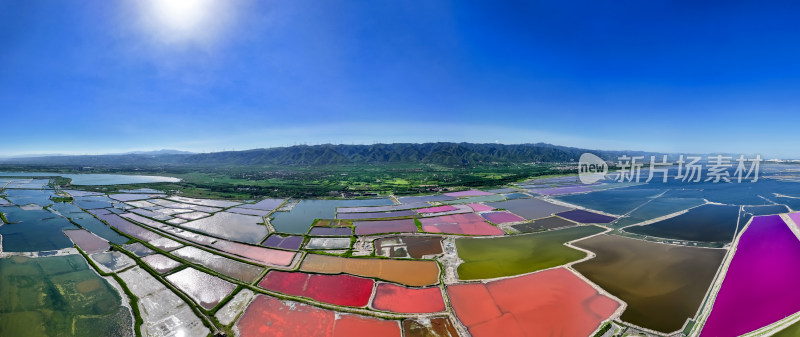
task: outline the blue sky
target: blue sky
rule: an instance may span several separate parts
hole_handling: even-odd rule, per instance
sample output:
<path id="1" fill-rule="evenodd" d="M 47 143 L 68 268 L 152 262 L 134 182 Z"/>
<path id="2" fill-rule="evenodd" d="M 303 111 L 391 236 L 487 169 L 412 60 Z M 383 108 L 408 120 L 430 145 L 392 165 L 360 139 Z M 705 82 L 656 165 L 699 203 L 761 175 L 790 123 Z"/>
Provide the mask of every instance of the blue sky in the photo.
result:
<path id="1" fill-rule="evenodd" d="M 236 150 L 296 144 L 455 141 L 516 143 L 541 142 L 597 149 L 626 149 L 681 152 L 739 152 L 798 158 L 800 138 L 795 130 L 800 120 L 800 9 L 797 4 L 732 1 L 309 1 L 184 0 L 62 1 L 0 1 L 0 107 L 3 133 L 0 155 L 27 153 L 102 153 L 169 148 L 196 151 Z"/>

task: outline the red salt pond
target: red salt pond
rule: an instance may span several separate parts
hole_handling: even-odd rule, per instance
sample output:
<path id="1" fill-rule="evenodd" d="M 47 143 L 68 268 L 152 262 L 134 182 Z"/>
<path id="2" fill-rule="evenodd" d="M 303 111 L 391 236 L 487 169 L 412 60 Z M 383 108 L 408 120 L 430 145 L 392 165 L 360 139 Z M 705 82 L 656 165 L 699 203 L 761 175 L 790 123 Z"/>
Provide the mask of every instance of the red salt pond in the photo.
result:
<path id="1" fill-rule="evenodd" d="M 379 283 L 374 300 L 373 299 L 372 307 L 378 310 L 402 313 L 433 313 L 445 311 L 445 305 L 442 296 L 441 291 L 438 287 L 418 288 L 409 288 L 389 283 Z"/>
<path id="2" fill-rule="evenodd" d="M 339 313 L 301 303 L 282 300 L 264 295 L 258 295 L 248 307 L 235 327 L 241 337 L 259 337 L 263 336 L 282 337 L 298 336 L 309 337 L 343 337 L 362 336 L 401 337 L 400 325 L 398 321 L 391 321 L 370 317 Z"/>
<path id="3" fill-rule="evenodd" d="M 372 290 L 375 282 L 371 279 L 362 278 L 344 274 L 332 275 L 311 274 L 299 272 L 287 272 L 272 270 L 257 284 L 262 288 L 294 296 L 306 297 L 321 302 L 336 305 L 356 307 L 363 307 L 367 305 L 372 294 Z"/>
<path id="4" fill-rule="evenodd" d="M 81 229 L 76 230 L 64 230 L 63 233 L 75 244 L 82 250 L 87 253 L 90 254 L 101 252 L 108 250 L 110 247 L 109 243 L 105 240 L 88 231 Z"/>
<path id="5" fill-rule="evenodd" d="M 523 276 L 484 283 L 461 284 L 448 286 L 447 290 L 456 315 L 467 328 L 473 337 L 496 336 L 588 336 L 594 331 L 619 308 L 620 304 L 609 297 L 599 294 L 593 287 L 565 268 L 559 268 Z"/>
<path id="6" fill-rule="evenodd" d="M 419 209 L 415 210 L 419 213 L 434 213 L 450 211 L 457 210 L 457 208 L 453 206 L 449 205 L 445 205 L 441 206 L 431 207 Z"/>
<path id="7" fill-rule="evenodd" d="M 419 231 L 413 219 L 399 219 L 397 220 L 387 220 L 365 221 L 354 221 L 356 235 L 368 235 L 384 233 L 415 233 Z"/>
<path id="8" fill-rule="evenodd" d="M 498 228 L 488 223 L 480 216 L 474 213 L 468 213 L 464 214 L 458 214 L 448 215 L 419 219 L 424 232 L 437 233 L 447 233 L 473 235 L 502 235 L 505 233 Z"/>

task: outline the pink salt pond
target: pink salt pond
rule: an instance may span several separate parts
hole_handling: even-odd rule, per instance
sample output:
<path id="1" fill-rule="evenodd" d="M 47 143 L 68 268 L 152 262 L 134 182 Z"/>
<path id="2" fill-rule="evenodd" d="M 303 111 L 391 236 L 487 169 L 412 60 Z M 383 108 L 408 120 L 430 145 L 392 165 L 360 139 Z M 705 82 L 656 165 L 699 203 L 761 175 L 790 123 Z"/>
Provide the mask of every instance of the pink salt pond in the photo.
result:
<path id="1" fill-rule="evenodd" d="M 378 310 L 400 313 L 433 313 L 445 311 L 445 306 L 441 291 L 438 287 L 418 288 L 410 288 L 389 283 L 379 283 L 372 305 L 372 307 Z"/>
<path id="2" fill-rule="evenodd" d="M 473 203 L 467 205 L 470 207 L 476 212 L 490 211 L 494 209 L 494 207 L 488 206 L 483 204 Z"/>
<path id="3" fill-rule="evenodd" d="M 426 213 L 435 213 L 451 211 L 457 210 L 457 208 L 451 205 L 444 205 L 442 206 L 430 207 L 426 208 L 416 209 L 416 213 L 417 212 L 421 214 Z"/>
<path id="4" fill-rule="evenodd" d="M 102 252 L 108 250 L 110 247 L 109 243 L 105 240 L 88 231 L 81 229 L 76 230 L 63 230 L 64 234 L 75 244 L 85 252 L 89 254 Z"/>
<path id="5" fill-rule="evenodd" d="M 342 337 L 365 336 L 398 337 L 402 336 L 399 321 L 384 320 L 376 318 L 335 312 L 331 310 L 323 309 L 301 303 L 282 300 L 264 295 L 258 295 L 251 303 L 235 326 L 241 337 L 259 337 L 263 336 L 282 337 L 292 337 L 296 336 L 311 337 Z"/>
<path id="6" fill-rule="evenodd" d="M 488 223 L 480 216 L 474 213 L 467 213 L 463 214 L 458 214 L 448 215 L 419 219 L 424 232 L 435 233 L 446 233 L 472 235 L 502 235 L 505 233 L 498 228 Z"/>
<path id="7" fill-rule="evenodd" d="M 468 329 L 473 337 L 511 336 L 515 337 L 546 336 L 589 336 L 594 331 L 619 308 L 620 304 L 608 297 L 598 293 L 596 289 L 565 268 L 558 268 L 532 274 L 489 282 L 449 285 L 447 289 L 455 314 Z"/>
<path id="8" fill-rule="evenodd" d="M 355 307 L 363 307 L 367 305 L 372 293 L 374 283 L 372 279 L 357 277 L 345 274 L 329 275 L 298 272 L 288 272 L 273 270 L 268 273 L 258 285 L 265 289 L 289 295 L 306 297 L 321 302 L 336 305 Z"/>

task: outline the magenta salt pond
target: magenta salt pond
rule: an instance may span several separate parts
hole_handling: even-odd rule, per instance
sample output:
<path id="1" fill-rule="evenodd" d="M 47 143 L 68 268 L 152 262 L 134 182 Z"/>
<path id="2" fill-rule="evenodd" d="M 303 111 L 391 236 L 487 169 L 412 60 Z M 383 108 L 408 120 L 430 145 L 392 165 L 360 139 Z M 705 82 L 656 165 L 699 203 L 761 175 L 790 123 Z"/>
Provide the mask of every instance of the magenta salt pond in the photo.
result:
<path id="1" fill-rule="evenodd" d="M 701 336 L 719 337 L 736 336 L 759 329 L 800 311 L 800 291 L 796 291 L 800 276 L 800 241 L 779 215 L 755 217 L 740 239 L 735 254 L 726 274 L 709 318 L 702 331 Z M 796 222 L 800 220 L 800 214 L 796 213 L 789 216 Z"/>

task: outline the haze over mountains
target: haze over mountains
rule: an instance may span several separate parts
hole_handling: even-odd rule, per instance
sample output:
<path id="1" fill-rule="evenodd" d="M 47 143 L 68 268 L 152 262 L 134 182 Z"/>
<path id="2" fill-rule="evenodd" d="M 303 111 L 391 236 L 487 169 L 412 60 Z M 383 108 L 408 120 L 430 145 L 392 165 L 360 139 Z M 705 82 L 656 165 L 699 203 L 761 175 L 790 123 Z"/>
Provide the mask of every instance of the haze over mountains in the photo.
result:
<path id="1" fill-rule="evenodd" d="M 649 155 L 650 153 L 638 151 L 602 151 L 558 146 L 544 143 L 526 144 L 430 143 L 393 143 L 389 144 L 357 145 L 303 145 L 239 151 L 229 151 L 197 154 L 183 151 L 169 150 L 133 152 L 122 154 L 94 155 L 72 155 L 25 157 L 0 159 L 1 164 L 76 166 L 180 166 L 203 165 L 239 165 L 243 166 L 266 165 L 335 165 L 348 164 L 415 163 L 449 165 L 468 165 L 496 163 L 569 162 L 577 161 L 583 153 L 590 152 L 608 160 L 614 160 L 622 154 L 635 155 Z"/>

